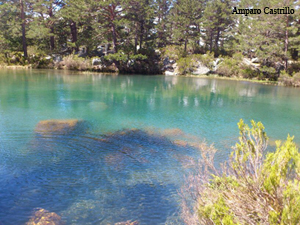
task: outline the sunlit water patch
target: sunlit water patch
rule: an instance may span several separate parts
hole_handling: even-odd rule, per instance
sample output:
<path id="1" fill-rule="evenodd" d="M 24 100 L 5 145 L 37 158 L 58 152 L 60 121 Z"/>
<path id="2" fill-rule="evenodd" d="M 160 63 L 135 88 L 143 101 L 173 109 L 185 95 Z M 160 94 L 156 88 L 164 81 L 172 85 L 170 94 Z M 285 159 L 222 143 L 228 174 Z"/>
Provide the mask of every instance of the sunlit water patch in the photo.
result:
<path id="1" fill-rule="evenodd" d="M 247 123 L 252 119 L 263 122 L 271 139 L 285 139 L 288 133 L 295 136 L 295 141 L 299 144 L 300 128 L 300 105 L 298 89 L 263 85 L 253 83 L 210 79 L 154 76 L 115 76 L 66 74 L 69 72 L 45 70 L 17 71 L 1 71 L 0 79 L 0 224 L 25 224 L 36 208 L 43 208 L 60 215 L 67 224 L 110 224 L 130 220 L 137 220 L 142 224 L 180 224 L 180 199 L 178 193 L 189 167 L 190 160 L 199 157 L 199 143 L 204 140 L 209 144 L 214 143 L 219 150 L 216 157 L 217 163 L 226 159 L 231 146 L 237 141 L 238 131 L 236 124 L 242 117 Z M 58 121 L 68 120 L 72 129 L 60 129 L 65 126 L 50 124 L 50 130 L 38 128 L 39 121 L 53 120 Z"/>

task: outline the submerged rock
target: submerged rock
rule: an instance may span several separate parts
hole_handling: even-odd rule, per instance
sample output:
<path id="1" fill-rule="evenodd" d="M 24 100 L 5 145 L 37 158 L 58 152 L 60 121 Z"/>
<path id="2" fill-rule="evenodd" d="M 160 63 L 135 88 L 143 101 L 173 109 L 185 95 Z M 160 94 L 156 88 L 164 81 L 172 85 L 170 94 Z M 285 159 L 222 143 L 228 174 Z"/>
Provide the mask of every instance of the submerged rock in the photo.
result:
<path id="1" fill-rule="evenodd" d="M 44 135 L 56 133 L 54 134 L 70 134 L 75 132 L 82 131 L 85 127 L 85 121 L 76 119 L 69 119 L 65 120 L 47 120 L 41 121 L 36 125 L 35 130 L 36 133 Z"/>
<path id="2" fill-rule="evenodd" d="M 107 109 L 108 107 L 109 106 L 105 103 L 103 102 L 91 102 L 88 104 L 91 109 L 97 111 L 102 111 Z"/>
<path id="3" fill-rule="evenodd" d="M 125 222 L 120 222 L 114 224 L 116 225 L 139 225 L 138 221 L 123 221 Z"/>
<path id="4" fill-rule="evenodd" d="M 29 221 L 25 224 L 28 225 L 63 225 L 64 223 L 62 221 L 60 216 L 53 212 L 49 212 L 48 210 L 42 209 L 38 209 L 40 210 L 36 211 Z"/>
<path id="5" fill-rule="evenodd" d="M 184 135 L 184 133 L 181 129 L 177 128 L 173 128 L 169 129 L 166 129 L 161 132 L 162 135 L 165 136 L 171 137 L 175 136 L 179 136 Z"/>

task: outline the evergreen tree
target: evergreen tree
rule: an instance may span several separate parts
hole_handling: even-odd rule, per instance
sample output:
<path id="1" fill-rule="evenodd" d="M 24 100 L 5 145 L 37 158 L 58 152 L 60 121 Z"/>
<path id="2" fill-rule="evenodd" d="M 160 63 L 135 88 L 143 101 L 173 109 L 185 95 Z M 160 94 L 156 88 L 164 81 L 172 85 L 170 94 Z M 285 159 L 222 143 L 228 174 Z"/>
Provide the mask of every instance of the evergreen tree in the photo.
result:
<path id="1" fill-rule="evenodd" d="M 157 46 L 160 47 L 166 46 L 168 43 L 168 39 L 170 32 L 170 31 L 168 28 L 170 24 L 169 16 L 171 4 L 172 4 L 172 1 L 168 0 L 158 0 L 154 3 L 156 3 L 156 17 L 157 21 L 156 22 L 157 42 Z"/>
<path id="2" fill-rule="evenodd" d="M 63 7 L 65 3 L 61 0 L 51 0 L 35 1 L 31 0 L 31 7 L 32 20 L 30 24 L 30 31 L 27 33 L 30 38 L 35 40 L 35 45 L 42 49 L 46 50 L 50 49 L 52 52 L 55 48 L 55 25 L 58 19 L 56 13 Z"/>
<path id="3" fill-rule="evenodd" d="M 288 67 L 288 60 L 290 56 L 289 52 L 290 48 L 289 42 L 290 42 L 291 35 L 295 29 L 296 24 L 293 16 L 286 14 L 265 14 L 263 11 L 261 14 L 249 15 L 248 16 L 236 15 L 234 16 L 239 16 L 238 25 L 238 33 L 237 37 L 240 49 L 250 57 L 258 57 L 261 61 L 263 66 L 272 67 L 278 67 L 278 63 L 283 64 L 286 70 Z M 265 7 L 270 7 L 271 4 L 273 8 L 282 8 L 288 6 L 296 11 L 296 14 L 298 14 L 297 2 L 287 1 L 272 0 L 272 2 L 264 0 L 260 0 L 256 1 L 249 2 L 247 1 L 241 2 L 240 7 L 247 7 L 245 8 L 254 7 L 264 10 Z M 298 42 L 294 38 L 294 43 Z"/>
<path id="4" fill-rule="evenodd" d="M 207 2 L 202 20 L 203 29 L 202 30 L 203 35 L 201 36 L 210 52 L 214 51 L 216 55 L 219 55 L 220 44 L 223 49 L 223 45 L 226 40 L 226 35 L 232 26 L 233 24 L 232 11 L 231 2 L 228 0 L 215 0 Z"/>
<path id="5" fill-rule="evenodd" d="M 173 3 L 174 5 L 172 9 L 171 20 L 173 23 L 172 27 L 173 33 L 173 37 L 175 41 L 180 43 L 184 43 L 184 52 L 187 52 L 187 45 L 190 40 L 198 41 L 200 33 L 199 32 L 200 20 L 203 14 L 202 2 L 198 0 L 178 0 Z"/>
<path id="6" fill-rule="evenodd" d="M 24 0 L 8 0 L 4 2 L 1 2 L 0 9 L 1 16 L 2 38 L 2 42 L 6 42 L 6 44 L 10 45 L 12 49 L 18 50 L 22 49 L 25 59 L 28 57 L 27 48 L 26 28 L 27 22 L 27 16 L 25 12 L 27 12 L 28 6 L 27 2 Z"/>
<path id="7" fill-rule="evenodd" d="M 149 44 L 153 47 L 154 33 L 154 3 L 149 0 L 135 1 L 137 0 L 131 0 L 126 12 L 127 23 L 127 27 L 131 31 L 132 37 L 134 41 L 134 52 L 136 55 L 138 45 L 141 50 L 144 46 L 144 43 Z"/>

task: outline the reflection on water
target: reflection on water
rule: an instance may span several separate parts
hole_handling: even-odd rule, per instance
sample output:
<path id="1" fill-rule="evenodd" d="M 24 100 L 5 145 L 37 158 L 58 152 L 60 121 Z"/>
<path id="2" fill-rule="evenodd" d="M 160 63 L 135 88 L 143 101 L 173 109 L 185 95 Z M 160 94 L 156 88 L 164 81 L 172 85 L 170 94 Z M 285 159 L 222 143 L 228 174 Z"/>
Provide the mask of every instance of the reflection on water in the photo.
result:
<path id="1" fill-rule="evenodd" d="M 211 79 L 155 76 L 117 76 L 93 74 L 83 74 L 79 75 L 75 72 L 46 70 L 2 70 L 0 76 L 0 223 L 8 224 L 24 224 L 37 206 L 58 213 L 67 224 L 105 224 L 137 219 L 141 224 L 180 224 L 178 190 L 188 169 L 189 158 L 199 157 L 197 144 L 204 139 L 209 143 L 214 143 L 220 151 L 216 157 L 219 162 L 227 158 L 228 152 L 238 137 L 237 123 L 241 117 L 248 122 L 252 119 L 263 122 L 271 139 L 285 139 L 288 133 L 295 136 L 295 141 L 299 144 L 300 128 L 300 112 L 299 90 L 294 88 L 267 86 L 253 83 Z M 81 130 L 76 133 L 43 135 L 33 132 L 39 121 L 50 119 L 77 119 L 86 121 L 89 125 L 87 130 Z"/>

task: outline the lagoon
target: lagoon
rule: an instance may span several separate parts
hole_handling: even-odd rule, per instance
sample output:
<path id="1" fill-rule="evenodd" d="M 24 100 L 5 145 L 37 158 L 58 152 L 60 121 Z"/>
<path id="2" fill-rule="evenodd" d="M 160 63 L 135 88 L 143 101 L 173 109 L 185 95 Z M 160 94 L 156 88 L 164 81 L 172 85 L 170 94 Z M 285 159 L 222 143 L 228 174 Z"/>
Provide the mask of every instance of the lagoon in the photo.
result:
<path id="1" fill-rule="evenodd" d="M 286 139 L 287 134 L 295 135 L 295 143 L 300 144 L 300 90 L 296 88 L 265 85 L 251 82 L 203 78 L 173 77 L 161 76 L 84 74 L 75 72 L 54 70 L 9 70 L 1 69 L 0 77 L 0 224 L 25 224 L 35 209 L 40 207 L 59 214 L 67 224 L 110 224 L 130 220 L 137 220 L 142 224 L 180 224 L 180 200 L 178 192 L 188 171 L 186 164 L 190 158 L 197 159 L 200 155 L 194 144 L 204 141 L 209 144 L 214 144 L 219 151 L 216 156 L 217 164 L 227 159 L 232 146 L 238 139 L 237 123 L 241 118 L 248 123 L 253 119 L 264 123 L 272 147 L 276 139 Z M 77 133 L 40 135 L 35 132 L 35 128 L 39 121 L 52 119 L 78 119 L 86 122 L 86 129 Z"/>

